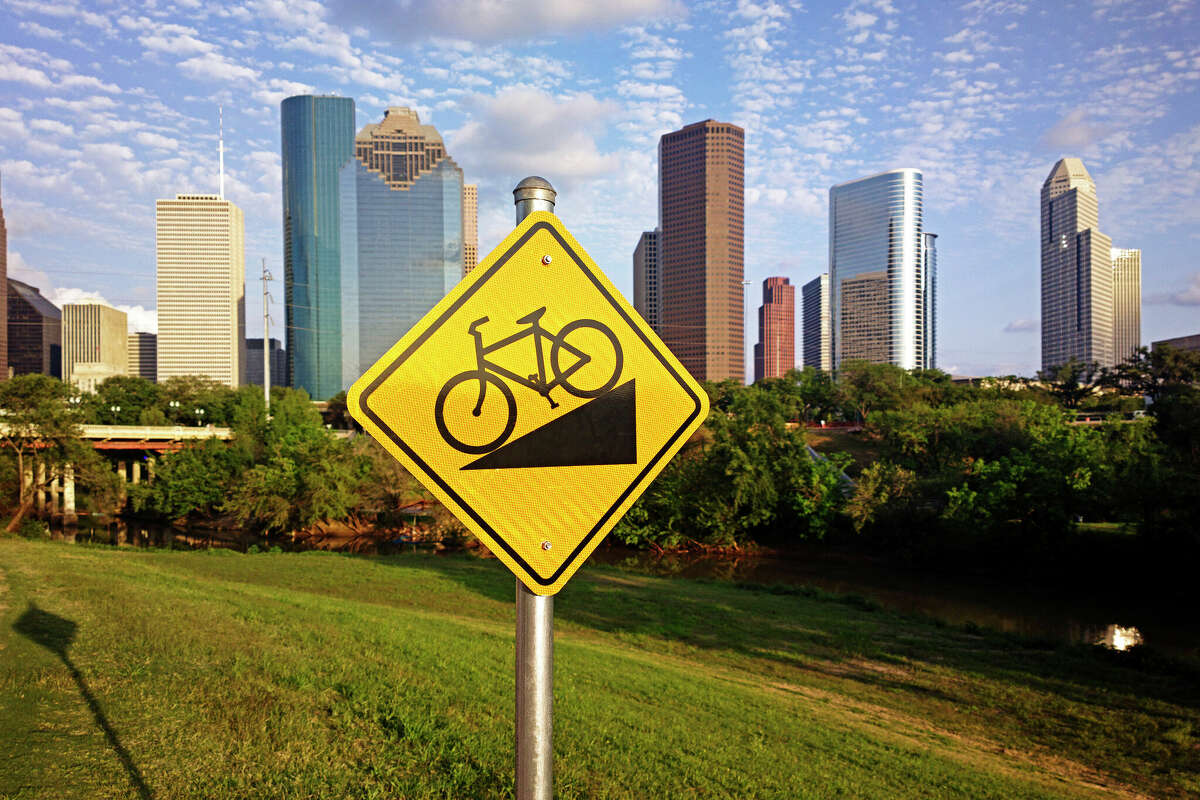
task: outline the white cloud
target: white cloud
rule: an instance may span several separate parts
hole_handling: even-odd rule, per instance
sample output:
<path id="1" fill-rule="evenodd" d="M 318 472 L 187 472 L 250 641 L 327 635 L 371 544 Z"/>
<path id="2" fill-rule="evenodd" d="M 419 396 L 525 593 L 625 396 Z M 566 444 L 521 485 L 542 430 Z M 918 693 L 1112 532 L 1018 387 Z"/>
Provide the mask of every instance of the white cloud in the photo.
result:
<path id="1" fill-rule="evenodd" d="M 1166 304 L 1182 306 L 1200 306 L 1200 271 L 1192 274 L 1187 285 L 1181 289 L 1174 291 L 1153 293 L 1146 296 L 1146 304 Z"/>
<path id="2" fill-rule="evenodd" d="M 47 291 L 43 289 L 43 295 L 60 308 L 66 304 L 100 304 L 114 308 L 127 314 L 127 327 L 130 332 L 136 331 L 157 333 L 157 309 L 148 309 L 141 305 L 126 305 L 110 303 L 100 292 L 73 287 L 57 287 Z"/>
<path id="3" fill-rule="evenodd" d="M 558 181 L 584 179 L 616 171 L 619 165 L 617 156 L 600 152 L 596 141 L 615 120 L 620 110 L 614 104 L 598 100 L 588 93 L 559 99 L 539 89 L 512 87 L 493 97 L 475 96 L 470 103 L 476 112 L 470 121 L 450 136 L 449 148 L 459 162 L 474 172 L 520 178 L 533 174 L 541 174 L 557 185 Z"/>
<path id="4" fill-rule="evenodd" d="M 1008 333 L 1027 333 L 1040 330 L 1040 323 L 1036 320 L 1025 318 L 1021 318 L 1009 322 L 1003 327 L 1003 332 Z"/>
<path id="5" fill-rule="evenodd" d="M 562 33 L 589 32 L 639 21 L 678 18 L 685 16 L 685 8 L 680 0 L 523 0 L 500 2 L 493 0 L 462 0 L 453 4 L 438 0 L 392 0 L 382 3 L 371 0 L 334 0 L 331 5 L 333 19 L 341 24 L 365 26 L 375 34 L 394 40 L 408 41 L 430 37 L 447 37 L 478 42 L 493 42 Z"/>
<path id="6" fill-rule="evenodd" d="M 210 52 L 187 59 L 179 63 L 179 68 L 190 77 L 200 80 L 206 79 L 219 81 L 238 82 L 253 82 L 258 80 L 259 72 L 250 68 L 237 63 L 222 55 Z"/>

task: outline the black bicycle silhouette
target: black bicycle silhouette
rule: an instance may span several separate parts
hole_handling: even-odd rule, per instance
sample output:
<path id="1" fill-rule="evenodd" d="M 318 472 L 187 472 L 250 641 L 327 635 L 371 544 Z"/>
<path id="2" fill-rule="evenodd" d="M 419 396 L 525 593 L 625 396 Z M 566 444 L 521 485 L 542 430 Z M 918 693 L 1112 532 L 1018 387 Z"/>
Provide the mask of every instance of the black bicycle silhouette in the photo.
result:
<path id="1" fill-rule="evenodd" d="M 623 364 L 623 354 L 617 338 L 609 328 L 596 320 L 580 319 L 569 322 L 555 334 L 542 327 L 540 321 L 547 309 L 542 307 L 516 320 L 527 327 L 485 347 L 479 327 L 490 320 L 486 316 L 473 321 L 467 330 L 475 341 L 476 367 L 453 376 L 442 386 L 435 403 L 435 421 L 439 432 L 448 445 L 468 454 L 483 454 L 495 449 L 507 440 L 515 428 L 517 417 L 516 401 L 513 391 L 501 378 L 536 391 L 548 401 L 552 409 L 559 406 L 551 396 L 551 391 L 560 386 L 573 396 L 584 398 L 595 398 L 611 390 L 620 376 Z M 593 356 L 567 340 L 574 334 L 588 330 L 603 334 L 611 347 L 611 353 L 606 353 L 613 363 L 612 374 L 599 386 L 581 385 L 571 379 L 578 371 L 593 360 Z M 469 434 L 481 414 L 489 384 L 495 387 L 506 402 L 507 416 L 501 434 L 487 444 L 471 445 L 455 434 Z M 526 376 L 519 375 L 506 368 L 487 359 L 488 355 L 528 337 L 532 337 L 536 357 L 537 373 Z M 454 431 L 446 424 L 445 409 L 448 396 L 457 386 L 470 381 L 478 382 L 478 398 L 469 418 L 452 419 Z M 548 381 L 542 343 L 544 339 L 551 342 L 549 358 L 552 379 Z M 564 353 L 576 359 L 564 368 L 561 363 Z"/>

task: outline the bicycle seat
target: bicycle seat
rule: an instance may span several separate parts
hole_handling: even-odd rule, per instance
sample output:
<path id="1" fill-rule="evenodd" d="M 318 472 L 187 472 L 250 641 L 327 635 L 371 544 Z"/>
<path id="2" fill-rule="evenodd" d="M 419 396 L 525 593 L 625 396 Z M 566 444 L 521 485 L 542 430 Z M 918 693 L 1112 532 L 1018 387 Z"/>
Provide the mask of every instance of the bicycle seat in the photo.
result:
<path id="1" fill-rule="evenodd" d="M 516 320 L 517 323 L 534 325 L 546 312 L 548 308 L 542 307 Z"/>

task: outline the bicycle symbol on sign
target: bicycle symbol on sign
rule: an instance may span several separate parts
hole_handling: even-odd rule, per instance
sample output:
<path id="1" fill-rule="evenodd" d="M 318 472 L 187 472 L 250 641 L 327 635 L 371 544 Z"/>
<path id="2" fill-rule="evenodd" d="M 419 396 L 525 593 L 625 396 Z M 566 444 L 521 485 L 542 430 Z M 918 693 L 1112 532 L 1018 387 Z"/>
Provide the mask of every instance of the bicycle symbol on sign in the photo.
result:
<path id="1" fill-rule="evenodd" d="M 623 354 L 617 338 L 609 328 L 596 320 L 578 319 L 565 324 L 556 334 L 543 328 L 540 321 L 547 309 L 543 306 L 515 321 L 528 327 L 485 346 L 480 326 L 490 321 L 486 316 L 471 322 L 467 332 L 474 338 L 476 367 L 452 376 L 442 387 L 435 402 L 435 421 L 442 438 L 455 449 L 470 454 L 485 454 L 502 445 L 516 428 L 517 412 L 514 393 L 505 380 L 534 390 L 549 402 L 551 409 L 559 407 L 550 392 L 560 386 L 570 394 L 582 398 L 595 398 L 606 393 L 616 385 L 623 366 Z M 484 402 L 491 385 L 505 401 L 507 415 L 501 433 L 492 440 L 480 445 L 467 443 L 472 431 L 479 428 Z M 537 369 L 535 374 L 522 376 L 486 358 L 491 354 L 528 337 L 532 337 Z M 446 420 L 447 399 L 458 386 L 470 382 L 478 382 L 478 397 L 468 416 L 461 413 Z M 595 358 L 598 364 L 613 363 L 611 374 L 601 372 L 599 381 L 593 370 L 583 375 L 578 373 Z M 543 340 L 550 341 L 549 365 L 552 379 L 547 380 Z M 601 347 L 605 352 L 590 354 L 583 349 L 589 343 Z M 600 333 L 607 343 L 599 342 L 586 332 Z M 564 355 L 570 355 L 575 361 L 562 365 Z"/>

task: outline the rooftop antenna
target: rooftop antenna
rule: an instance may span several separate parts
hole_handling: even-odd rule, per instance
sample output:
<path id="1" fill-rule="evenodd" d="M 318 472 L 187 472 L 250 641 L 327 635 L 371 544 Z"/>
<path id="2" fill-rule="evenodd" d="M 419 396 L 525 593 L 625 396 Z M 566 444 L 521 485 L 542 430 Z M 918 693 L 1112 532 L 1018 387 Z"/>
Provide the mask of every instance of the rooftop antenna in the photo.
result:
<path id="1" fill-rule="evenodd" d="M 223 106 L 219 106 L 219 193 L 220 199 L 224 200 L 224 159 L 223 136 Z"/>

